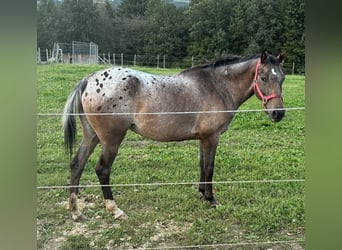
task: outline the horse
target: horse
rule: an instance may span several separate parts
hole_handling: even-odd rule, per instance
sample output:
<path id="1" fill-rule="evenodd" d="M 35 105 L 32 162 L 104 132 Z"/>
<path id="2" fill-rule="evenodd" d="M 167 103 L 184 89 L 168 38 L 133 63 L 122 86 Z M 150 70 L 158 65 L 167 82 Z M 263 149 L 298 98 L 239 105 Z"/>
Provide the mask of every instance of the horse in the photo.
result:
<path id="1" fill-rule="evenodd" d="M 190 140 L 200 140 L 200 175 L 198 189 L 202 198 L 209 203 L 212 208 L 220 205 L 213 194 L 212 185 L 215 157 L 220 135 L 226 131 L 240 105 L 254 95 L 262 101 L 262 106 L 271 121 L 276 122 L 281 121 L 285 114 L 282 95 L 282 84 L 285 78 L 281 68 L 286 52 L 281 52 L 276 56 L 264 49 L 261 54 L 242 56 L 225 56 L 206 64 L 191 67 L 175 75 L 166 76 L 152 74 L 124 67 L 113 67 L 98 71 L 82 79 L 74 88 L 67 100 L 64 108 L 62 120 L 65 147 L 71 158 L 76 141 L 76 123 L 75 116 L 79 116 L 83 132 L 83 137 L 79 147 L 70 164 L 70 170 L 71 174 L 68 207 L 75 221 L 87 219 L 78 208 L 77 201 L 79 189 L 79 182 L 85 165 L 97 144 L 101 143 L 101 153 L 95 169 L 102 191 L 106 210 L 112 214 L 115 219 L 127 219 L 127 215 L 118 207 L 113 197 L 110 184 L 110 176 L 112 165 L 117 155 L 119 147 L 129 129 L 143 137 L 162 142 Z"/>

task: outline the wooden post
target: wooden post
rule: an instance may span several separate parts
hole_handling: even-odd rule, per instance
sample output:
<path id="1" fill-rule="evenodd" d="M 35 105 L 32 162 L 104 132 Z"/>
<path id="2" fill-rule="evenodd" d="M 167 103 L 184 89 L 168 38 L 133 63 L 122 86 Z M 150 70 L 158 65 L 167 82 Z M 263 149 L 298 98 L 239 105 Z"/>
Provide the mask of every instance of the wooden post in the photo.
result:
<path id="1" fill-rule="evenodd" d="M 159 57 L 160 57 L 158 53 L 157 58 L 157 68 L 159 68 Z"/>
<path id="2" fill-rule="evenodd" d="M 111 62 L 110 53 L 108 53 L 108 58 L 110 64 Z"/>
<path id="3" fill-rule="evenodd" d="M 115 53 L 113 53 L 113 64 L 115 67 Z"/>
<path id="4" fill-rule="evenodd" d="M 40 48 L 38 48 L 37 55 L 37 61 L 39 65 L 41 62 Z"/>
<path id="5" fill-rule="evenodd" d="M 123 67 L 123 53 L 121 53 L 121 67 Z"/>
<path id="6" fill-rule="evenodd" d="M 165 70 L 165 54 L 163 57 L 163 67 Z"/>
<path id="7" fill-rule="evenodd" d="M 294 69 L 295 65 L 293 61 L 292 70 L 292 75 L 294 75 Z"/>
<path id="8" fill-rule="evenodd" d="M 194 57 L 192 55 L 192 68 L 194 65 Z"/>
<path id="9" fill-rule="evenodd" d="M 46 49 L 46 58 L 47 64 L 49 62 L 48 49 Z"/>
<path id="10" fill-rule="evenodd" d="M 136 65 L 136 54 L 134 54 L 134 68 Z"/>

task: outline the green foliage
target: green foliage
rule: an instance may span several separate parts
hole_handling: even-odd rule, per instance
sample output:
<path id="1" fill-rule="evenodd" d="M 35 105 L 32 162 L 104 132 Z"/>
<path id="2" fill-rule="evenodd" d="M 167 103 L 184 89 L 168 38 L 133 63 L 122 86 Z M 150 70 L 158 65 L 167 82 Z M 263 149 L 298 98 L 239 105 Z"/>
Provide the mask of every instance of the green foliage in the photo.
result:
<path id="1" fill-rule="evenodd" d="M 183 10 L 177 8 L 173 5 L 169 4 L 162 0 L 150 0 L 147 6 L 147 10 L 145 14 L 147 28 L 146 29 L 146 34 L 144 44 L 144 51 L 146 54 L 155 56 L 156 54 L 165 55 L 173 55 L 169 59 L 170 63 L 186 56 L 187 34 L 186 26 L 183 24 L 186 22 Z"/>
<path id="2" fill-rule="evenodd" d="M 98 23 L 98 14 L 92 0 L 64 0 L 61 5 L 59 9 L 58 18 L 56 18 L 56 29 L 49 32 L 57 32 L 57 37 L 56 39 L 60 42 L 83 41 L 94 41 L 96 37 L 95 36 Z"/>
<path id="3" fill-rule="evenodd" d="M 216 209 L 210 209 L 208 204 L 198 199 L 197 187 L 190 185 L 152 186 L 120 186 L 113 188 L 116 202 L 129 216 L 128 221 L 116 221 L 105 211 L 100 188 L 81 188 L 80 199 L 86 205 L 82 210 L 89 220 L 81 223 L 72 222 L 70 213 L 66 208 L 68 189 L 37 190 L 37 235 L 38 249 L 106 249 L 159 248 L 195 245 L 222 244 L 245 242 L 289 241 L 304 238 L 304 182 L 299 182 L 283 183 L 260 183 L 214 184 L 214 193 L 223 206 Z M 247 112 L 237 113 L 227 132 L 222 135 L 219 146 L 217 150 L 214 181 L 239 180 L 305 179 L 304 134 L 304 110 L 287 111 L 285 118 L 279 123 L 271 123 L 263 112 Z M 198 141 L 193 141 L 162 143 L 147 140 L 129 131 L 121 146 L 116 160 L 112 167 L 111 184 L 167 182 L 193 182 L 199 180 L 198 160 Z M 64 152 L 60 116 L 37 116 L 37 186 L 69 185 L 69 157 Z M 72 65 L 44 65 L 37 68 L 38 113 L 61 113 L 67 97 L 75 84 L 84 77 L 104 67 L 97 65 L 88 66 Z M 305 102 L 304 94 L 305 78 L 301 76 L 287 76 L 283 86 L 284 103 L 286 107 L 303 107 Z M 94 169 L 98 158 L 100 147 L 97 147 L 87 164 L 81 179 L 81 184 L 99 184 Z M 295 244 L 255 245 L 241 247 L 235 249 L 302 249 L 303 243 Z M 260 100 L 252 96 L 240 109 L 257 109 L 261 107 Z M 159 69 L 138 68 L 152 73 L 169 74 L 178 73 L 180 69 L 163 70 Z M 77 140 L 81 140 L 80 129 Z"/>
<path id="4" fill-rule="evenodd" d="M 57 8 L 55 5 L 53 0 L 42 0 L 38 6 L 37 9 L 37 41 L 38 47 L 45 48 L 51 48 L 56 40 L 56 34 L 57 33 L 51 32 L 55 30 L 56 26 L 56 20 L 58 17 L 57 12 Z"/>
<path id="5" fill-rule="evenodd" d="M 109 2 L 94 5 L 92 0 L 64 0 L 60 6 L 55 6 L 52 0 L 43 0 L 38 6 L 38 39 L 37 46 L 43 49 L 52 47 L 53 42 L 90 41 L 97 43 L 101 52 L 122 53 L 129 55 L 137 54 L 150 55 L 154 57 L 158 54 L 167 56 L 172 65 L 173 61 L 188 60 L 192 55 L 200 62 L 212 59 L 226 53 L 243 55 L 247 54 L 258 53 L 265 48 L 277 53 L 283 50 L 287 51 L 287 62 L 294 63 L 303 67 L 305 62 L 304 29 L 304 1 L 286 0 L 273 1 L 269 0 L 203 0 L 199 1 L 191 0 L 188 8 L 176 8 L 170 1 L 162 0 L 122 0 L 119 6 L 113 7 Z M 303 73 L 303 69 L 295 73 Z"/>

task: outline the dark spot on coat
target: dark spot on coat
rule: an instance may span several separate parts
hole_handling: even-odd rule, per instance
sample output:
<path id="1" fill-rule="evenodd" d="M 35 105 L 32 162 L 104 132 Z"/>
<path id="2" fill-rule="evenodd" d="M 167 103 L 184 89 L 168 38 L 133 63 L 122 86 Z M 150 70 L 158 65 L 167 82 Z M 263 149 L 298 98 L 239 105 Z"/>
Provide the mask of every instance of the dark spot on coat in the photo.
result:
<path id="1" fill-rule="evenodd" d="M 99 82 L 97 82 L 96 86 L 100 85 L 99 84 Z"/>
<path id="2" fill-rule="evenodd" d="M 126 80 L 128 78 L 125 77 L 123 78 L 122 79 L 122 80 Z"/>
<path id="3" fill-rule="evenodd" d="M 100 111 L 102 108 L 102 106 L 98 106 L 97 109 L 97 111 Z"/>
<path id="4" fill-rule="evenodd" d="M 128 79 L 126 87 L 128 95 L 131 96 L 136 96 L 140 90 L 140 82 L 138 78 L 134 76 L 132 76 L 132 77 Z"/>
<path id="5" fill-rule="evenodd" d="M 85 92 L 85 96 L 89 95 L 87 94 L 89 93 Z"/>
<path id="6" fill-rule="evenodd" d="M 115 108 L 116 106 L 116 104 L 113 104 L 112 107 Z"/>
<path id="7" fill-rule="evenodd" d="M 102 82 L 100 85 L 100 88 L 104 87 L 103 86 Z"/>
<path id="8" fill-rule="evenodd" d="M 99 93 L 100 91 L 100 89 L 97 89 L 96 92 Z"/>
<path id="9" fill-rule="evenodd" d="M 103 78 L 103 81 L 107 80 L 105 79 L 107 78 Z"/>
<path id="10" fill-rule="evenodd" d="M 118 68 L 119 72 L 121 69 L 122 68 Z"/>
<path id="11" fill-rule="evenodd" d="M 105 93 L 103 93 L 102 96 L 105 96 Z"/>
<path id="12" fill-rule="evenodd" d="M 112 76 L 110 76 L 109 79 L 112 79 Z"/>
<path id="13" fill-rule="evenodd" d="M 105 77 L 109 77 L 107 76 L 109 75 L 107 71 L 105 72 L 104 73 Z"/>
<path id="14" fill-rule="evenodd" d="M 91 97 L 89 101 L 92 102 L 92 98 Z"/>
<path id="15" fill-rule="evenodd" d="M 122 97 L 121 95 L 119 98 L 120 100 L 124 98 Z"/>

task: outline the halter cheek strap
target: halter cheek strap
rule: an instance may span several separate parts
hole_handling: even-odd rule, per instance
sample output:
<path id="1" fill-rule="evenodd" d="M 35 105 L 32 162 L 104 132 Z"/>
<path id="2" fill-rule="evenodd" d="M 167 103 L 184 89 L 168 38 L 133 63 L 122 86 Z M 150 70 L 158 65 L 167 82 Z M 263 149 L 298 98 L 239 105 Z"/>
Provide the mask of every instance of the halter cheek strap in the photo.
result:
<path id="1" fill-rule="evenodd" d="M 281 98 L 283 101 L 282 95 L 272 94 L 265 96 L 262 92 L 258 84 L 257 78 L 258 76 L 258 71 L 260 64 L 260 59 L 259 59 L 256 65 L 256 68 L 253 83 L 253 89 L 256 96 L 262 100 L 262 107 L 265 109 L 267 109 L 266 104 L 272 99 L 277 98 Z"/>

